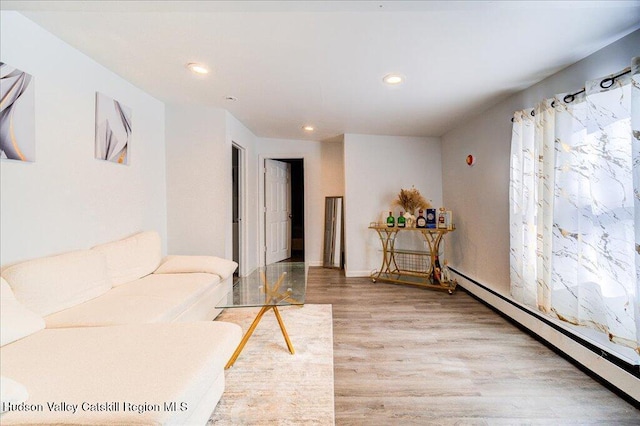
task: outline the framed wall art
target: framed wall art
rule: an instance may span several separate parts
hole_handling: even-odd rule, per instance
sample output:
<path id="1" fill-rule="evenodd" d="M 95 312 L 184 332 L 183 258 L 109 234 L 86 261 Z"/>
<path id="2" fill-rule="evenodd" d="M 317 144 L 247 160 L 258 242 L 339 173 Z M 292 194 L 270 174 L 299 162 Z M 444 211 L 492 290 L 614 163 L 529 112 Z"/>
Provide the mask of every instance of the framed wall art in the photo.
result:
<path id="1" fill-rule="evenodd" d="M 5 159 L 29 162 L 35 162 L 35 93 L 33 76 L 21 70 L 0 61 L 0 158 Z"/>
<path id="2" fill-rule="evenodd" d="M 131 109 L 123 105 L 119 102 L 103 94 L 96 92 L 96 123 L 95 146 L 95 158 L 98 159 L 117 163 L 127 165 L 129 160 L 128 156 L 129 148 L 132 132 L 131 118 L 132 114 Z"/>

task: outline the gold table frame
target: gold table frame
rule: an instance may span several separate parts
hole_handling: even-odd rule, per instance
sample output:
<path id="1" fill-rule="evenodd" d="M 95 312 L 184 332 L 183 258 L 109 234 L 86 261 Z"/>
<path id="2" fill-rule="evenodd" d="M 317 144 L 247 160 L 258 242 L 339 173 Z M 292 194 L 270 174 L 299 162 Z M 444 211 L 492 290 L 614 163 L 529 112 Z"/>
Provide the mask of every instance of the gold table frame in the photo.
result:
<path id="1" fill-rule="evenodd" d="M 381 267 L 370 275 L 373 282 L 380 281 L 398 284 L 412 285 L 437 290 L 446 291 L 452 295 L 457 286 L 457 280 L 443 281 L 436 283 L 432 282 L 430 278 L 435 267 L 435 257 L 439 252 L 440 244 L 444 235 L 456 229 L 428 228 L 400 228 L 396 226 L 392 227 L 372 223 L 369 227 L 377 232 L 381 242 L 383 254 Z M 395 249 L 396 236 L 400 232 L 417 232 L 421 234 L 429 247 L 427 251 Z M 408 256 L 423 257 L 427 260 L 426 265 L 426 270 L 400 267 L 397 257 Z"/>
<path id="2" fill-rule="evenodd" d="M 287 332 L 278 308 L 278 303 L 285 301 L 291 304 L 301 305 L 301 303 L 291 297 L 291 288 L 281 292 L 280 288 L 286 276 L 286 272 L 282 273 L 273 287 L 269 286 L 265 273 L 261 272 L 261 277 L 263 285 L 265 297 L 265 301 L 263 306 L 250 326 L 236 349 L 227 363 L 225 369 L 232 367 L 244 348 L 265 313 L 270 310 L 274 312 L 290 354 L 294 355 L 295 351 Z"/>

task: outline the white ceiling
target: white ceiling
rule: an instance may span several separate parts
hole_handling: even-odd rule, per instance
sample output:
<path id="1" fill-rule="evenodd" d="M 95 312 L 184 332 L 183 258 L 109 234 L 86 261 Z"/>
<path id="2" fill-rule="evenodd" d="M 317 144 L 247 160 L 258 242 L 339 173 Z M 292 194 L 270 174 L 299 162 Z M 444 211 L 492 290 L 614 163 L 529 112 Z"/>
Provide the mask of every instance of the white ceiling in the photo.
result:
<path id="1" fill-rule="evenodd" d="M 451 128 L 456 121 L 476 114 L 513 93 L 522 90 L 633 31 L 640 28 L 640 1 L 314 1 L 1 1 L 1 10 L 16 10 L 140 88 L 166 103 L 193 104 L 227 109 L 259 137 L 320 140 L 344 133 L 420 136 L 439 136 Z M 185 69 L 186 62 L 204 62 L 213 70 L 207 77 L 197 77 Z M 391 71 L 406 75 L 406 82 L 397 88 L 383 85 L 382 77 Z M 318 131 L 309 136 L 300 128 L 307 123 L 315 125 Z M 238 97 L 236 103 L 225 100 L 226 96 Z"/>

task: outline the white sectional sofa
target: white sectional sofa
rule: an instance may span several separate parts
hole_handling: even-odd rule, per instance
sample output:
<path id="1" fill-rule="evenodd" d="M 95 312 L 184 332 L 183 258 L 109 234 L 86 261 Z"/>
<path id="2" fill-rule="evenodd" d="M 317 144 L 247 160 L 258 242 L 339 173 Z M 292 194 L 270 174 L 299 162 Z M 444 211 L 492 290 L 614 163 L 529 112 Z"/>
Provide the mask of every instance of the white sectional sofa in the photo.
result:
<path id="1" fill-rule="evenodd" d="M 215 305 L 231 288 L 235 262 L 211 256 L 168 256 L 162 260 L 160 236 L 154 232 L 143 232 L 125 239 L 82 250 L 31 260 L 3 268 L 0 301 L 0 373 L 2 377 L 2 424 L 205 424 L 224 390 L 224 367 L 241 338 L 241 328 L 234 324 L 210 321 L 219 313 Z"/>

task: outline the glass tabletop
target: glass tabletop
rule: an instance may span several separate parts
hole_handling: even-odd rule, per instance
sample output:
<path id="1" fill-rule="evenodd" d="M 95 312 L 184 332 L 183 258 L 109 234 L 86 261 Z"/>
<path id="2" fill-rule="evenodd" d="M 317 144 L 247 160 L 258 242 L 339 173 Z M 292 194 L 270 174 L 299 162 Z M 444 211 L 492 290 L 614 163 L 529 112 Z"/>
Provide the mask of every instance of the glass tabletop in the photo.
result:
<path id="1" fill-rule="evenodd" d="M 250 275 L 239 279 L 233 286 L 232 290 L 216 304 L 217 308 L 300 305 L 304 304 L 306 289 L 306 282 L 308 266 L 305 262 L 279 262 L 259 268 Z"/>

